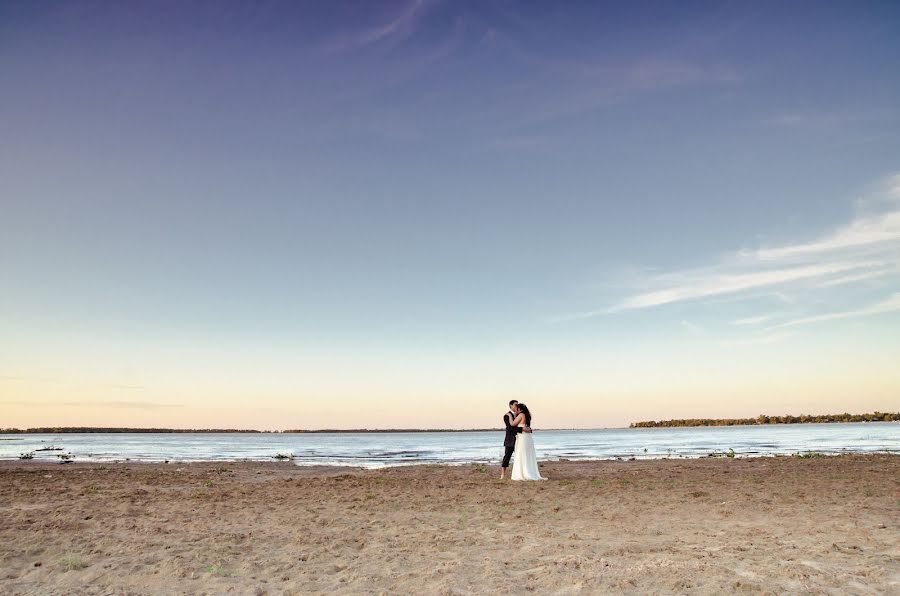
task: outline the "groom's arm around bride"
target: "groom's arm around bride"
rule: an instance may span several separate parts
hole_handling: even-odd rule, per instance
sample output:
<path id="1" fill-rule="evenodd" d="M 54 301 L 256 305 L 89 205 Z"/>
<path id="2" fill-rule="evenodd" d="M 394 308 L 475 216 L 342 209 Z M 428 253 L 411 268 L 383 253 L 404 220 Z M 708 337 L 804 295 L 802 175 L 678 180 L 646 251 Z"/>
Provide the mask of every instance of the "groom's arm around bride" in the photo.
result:
<path id="1" fill-rule="evenodd" d="M 509 466 L 511 457 L 514 451 L 516 440 L 516 434 L 524 432 L 531 432 L 530 428 L 523 428 L 512 424 L 518 412 L 518 400 L 511 400 L 509 403 L 509 411 L 504 415 L 505 433 L 504 446 L 505 450 L 501 465 L 501 473 L 500 480 L 504 479 L 506 475 L 506 471 Z"/>

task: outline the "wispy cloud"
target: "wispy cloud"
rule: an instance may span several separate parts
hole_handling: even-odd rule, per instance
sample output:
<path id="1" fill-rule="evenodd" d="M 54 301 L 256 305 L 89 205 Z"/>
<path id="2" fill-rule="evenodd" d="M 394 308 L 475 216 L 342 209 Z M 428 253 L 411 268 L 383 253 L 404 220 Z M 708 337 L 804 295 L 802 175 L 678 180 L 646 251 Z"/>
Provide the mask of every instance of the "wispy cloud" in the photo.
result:
<path id="1" fill-rule="evenodd" d="M 717 58 L 699 59 L 692 53 L 680 49 L 619 55 L 588 49 L 578 54 L 537 47 L 534 42 L 546 25 L 526 16 L 520 22 L 515 6 L 496 6 L 488 11 L 473 11 L 460 4 L 429 0 L 413 0 L 371 13 L 371 4 L 357 17 L 366 19 L 364 25 L 332 35 L 316 49 L 322 58 L 353 67 L 354 77 L 336 85 L 336 96 L 348 102 L 364 101 L 366 132 L 392 140 L 417 142 L 434 134 L 445 134 L 446 126 L 462 132 L 473 146 L 488 152 L 546 152 L 571 141 L 546 125 L 592 113 L 645 96 L 692 87 L 728 86 L 741 80 L 735 69 Z M 463 69 L 475 80 L 484 82 L 475 94 L 461 94 L 457 77 Z M 403 93 L 387 107 L 380 103 L 382 91 L 403 85 Z M 430 82 L 424 91 L 411 91 L 407 83 L 426 77 Z M 337 130 L 359 126 L 354 120 L 338 123 Z"/>
<path id="2" fill-rule="evenodd" d="M 769 328 L 776 329 L 844 318 L 873 315 L 898 309 L 897 295 L 871 306 L 822 314 L 814 313 L 829 303 L 826 290 L 868 280 L 883 279 L 889 284 L 900 271 L 900 174 L 886 179 L 872 198 L 858 203 L 863 210 L 850 222 L 831 231 L 804 241 L 725 254 L 714 263 L 703 267 L 651 274 L 640 277 L 634 286 L 642 289 L 607 307 L 571 315 L 559 320 L 572 320 L 702 300 L 725 298 L 730 301 L 758 301 L 760 292 L 775 293 L 788 292 L 799 297 L 791 307 L 794 316 L 809 314 Z M 736 326 L 757 326 L 775 317 L 770 311 L 732 321 Z"/>
<path id="3" fill-rule="evenodd" d="M 424 0 L 411 0 L 399 13 L 390 15 L 386 21 L 374 26 L 358 31 L 341 35 L 326 45 L 326 51 L 336 53 L 365 49 L 376 44 L 401 41 L 413 35 L 422 16 L 434 1 Z"/>
<path id="4" fill-rule="evenodd" d="M 765 261 L 780 260 L 788 258 L 817 256 L 845 249 L 867 247 L 878 247 L 883 244 L 900 242 L 900 211 L 894 211 L 876 216 L 859 218 L 829 235 L 806 243 L 794 244 L 776 248 L 761 249 L 751 253 L 742 253 L 743 256 Z"/>
<path id="5" fill-rule="evenodd" d="M 761 315 L 759 316 L 749 317 L 736 320 L 731 322 L 733 325 L 742 326 L 749 326 L 758 325 L 773 318 L 774 315 Z"/>
<path id="6" fill-rule="evenodd" d="M 824 281 L 819 284 L 819 287 L 828 287 L 879 278 L 890 274 L 895 271 L 891 269 L 884 269 L 852 275 L 844 276 Z"/>
<path id="7" fill-rule="evenodd" d="M 603 65 L 533 56 L 525 52 L 514 53 L 523 63 L 532 65 L 535 75 L 504 89 L 498 89 L 498 106 L 504 110 L 490 113 L 492 120 L 508 125 L 506 133 L 514 137 L 521 134 L 522 130 L 553 121 L 593 112 L 630 101 L 637 97 L 691 86 L 733 84 L 741 79 L 734 70 L 725 66 L 700 64 L 671 57 L 652 60 L 636 59 L 624 64 Z"/>
<path id="8" fill-rule="evenodd" d="M 862 124 L 881 124 L 889 122 L 895 122 L 898 118 L 897 110 L 890 109 L 873 109 L 863 110 L 855 109 L 833 110 L 816 110 L 804 109 L 798 110 L 783 111 L 766 120 L 770 124 L 787 128 L 818 129 L 832 129 L 849 125 L 858 126 Z"/>
<path id="9" fill-rule="evenodd" d="M 780 324 L 769 327 L 768 330 L 773 330 L 799 326 L 822 322 L 842 319 L 866 317 L 896 311 L 900 311 L 900 292 L 894 294 L 889 298 L 880 302 L 858 309 L 833 312 L 791 320 Z"/>
<path id="10" fill-rule="evenodd" d="M 882 266 L 884 263 L 875 261 L 867 262 L 842 262 L 733 274 L 710 274 L 710 272 L 686 273 L 679 275 L 681 279 L 678 284 L 663 289 L 631 296 L 606 311 L 612 313 L 626 310 L 646 308 L 723 294 L 730 294 L 742 291 L 814 278 L 855 270 Z"/>

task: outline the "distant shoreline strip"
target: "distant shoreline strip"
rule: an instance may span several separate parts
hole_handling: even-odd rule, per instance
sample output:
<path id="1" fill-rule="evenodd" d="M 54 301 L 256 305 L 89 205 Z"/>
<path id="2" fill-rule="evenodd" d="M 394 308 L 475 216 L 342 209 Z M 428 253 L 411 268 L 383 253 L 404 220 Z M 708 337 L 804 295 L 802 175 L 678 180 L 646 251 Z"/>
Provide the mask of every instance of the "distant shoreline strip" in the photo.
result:
<path id="1" fill-rule="evenodd" d="M 86 434 L 143 433 L 148 434 L 235 433 L 258 434 L 370 434 L 503 432 L 502 428 L 455 429 L 428 429 L 406 428 L 384 429 L 299 429 L 283 430 L 229 429 L 187 429 L 153 428 L 97 427 L 36 427 L 26 429 L 10 428 L 0 429 L 0 434 Z M 546 428 L 537 430 L 552 431 L 591 431 L 625 429 L 686 427 L 778 425 L 787 424 L 885 422 L 900 422 L 900 413 L 874 413 L 852 415 L 848 414 L 825 415 L 773 416 L 762 415 L 756 418 L 732 419 L 681 419 L 635 422 L 626 427 L 598 428 Z"/>

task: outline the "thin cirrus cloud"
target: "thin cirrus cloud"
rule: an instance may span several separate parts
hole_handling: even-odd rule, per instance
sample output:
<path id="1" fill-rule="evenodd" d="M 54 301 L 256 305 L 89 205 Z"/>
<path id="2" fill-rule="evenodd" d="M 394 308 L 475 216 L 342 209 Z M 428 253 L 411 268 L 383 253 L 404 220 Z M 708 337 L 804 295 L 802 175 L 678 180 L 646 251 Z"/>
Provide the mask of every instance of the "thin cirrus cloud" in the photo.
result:
<path id="1" fill-rule="evenodd" d="M 761 316 L 748 317 L 732 321 L 732 325 L 743 326 L 749 326 L 758 325 L 768 320 L 772 319 L 774 315 L 759 315 Z"/>
<path id="2" fill-rule="evenodd" d="M 391 16 L 385 23 L 353 33 L 341 35 L 326 46 L 326 52 L 339 53 L 365 49 L 376 44 L 405 39 L 414 34 L 419 21 L 429 6 L 434 3 L 426 0 L 412 0 L 397 14 Z"/>
<path id="3" fill-rule="evenodd" d="M 655 291 L 635 295 L 624 300 L 618 305 L 606 312 L 614 312 L 645 308 L 724 294 L 730 294 L 752 289 L 821 277 L 856 270 L 884 266 L 881 261 L 854 262 L 850 261 L 788 268 L 739 274 L 723 274 L 711 276 L 705 273 L 695 274 L 685 274 L 679 285 Z"/>
<path id="4" fill-rule="evenodd" d="M 819 284 L 819 287 L 827 287 L 841 285 L 883 277 L 892 274 L 896 269 L 888 268 L 884 269 L 857 274 L 844 276 L 824 281 Z"/>
<path id="5" fill-rule="evenodd" d="M 740 76 L 729 66 L 700 64 L 669 57 L 652 60 L 639 59 L 600 66 L 566 60 L 534 56 L 527 52 L 516 50 L 513 43 L 504 46 L 515 59 L 530 66 L 535 75 L 498 91 L 500 101 L 495 109 L 485 113 L 491 122 L 505 122 L 508 134 L 552 121 L 593 112 L 602 108 L 622 104 L 638 97 L 697 85 L 730 85 L 740 80 Z"/>
<path id="6" fill-rule="evenodd" d="M 843 228 L 828 236 L 816 241 L 804 244 L 799 244 L 776 248 L 757 250 L 752 256 L 762 261 L 781 260 L 788 258 L 814 256 L 845 249 L 862 248 L 877 248 L 882 244 L 900 242 L 900 211 L 894 211 L 876 216 L 859 218 Z"/>
<path id="7" fill-rule="evenodd" d="M 769 327 L 768 331 L 834 320 L 863 317 L 892 312 L 900 310 L 900 292 L 899 292 L 884 300 L 872 305 L 857 309 L 833 312 L 812 316 L 795 319 Z"/>
<path id="8" fill-rule="evenodd" d="M 805 110 L 782 112 L 766 120 L 767 123 L 788 128 L 825 129 L 832 129 L 850 125 L 893 122 L 899 118 L 896 110 L 888 109 L 872 109 L 862 110 L 858 109 L 836 110 L 808 109 Z"/>
<path id="9" fill-rule="evenodd" d="M 573 315 L 566 319 L 577 319 L 644 309 L 720 296 L 731 296 L 737 300 L 750 299 L 761 290 L 774 291 L 787 288 L 808 292 L 876 279 L 890 283 L 900 269 L 900 175 L 893 175 L 882 186 L 882 191 L 861 204 L 881 206 L 881 213 L 862 213 L 846 225 L 809 241 L 734 253 L 716 264 L 705 267 L 658 274 L 640 280 L 646 290 L 626 297 L 610 307 Z M 774 329 L 839 319 L 875 315 L 900 309 L 899 293 L 874 303 L 824 314 L 811 314 L 770 327 Z M 771 312 L 731 321 L 734 326 L 756 326 L 776 318 Z"/>

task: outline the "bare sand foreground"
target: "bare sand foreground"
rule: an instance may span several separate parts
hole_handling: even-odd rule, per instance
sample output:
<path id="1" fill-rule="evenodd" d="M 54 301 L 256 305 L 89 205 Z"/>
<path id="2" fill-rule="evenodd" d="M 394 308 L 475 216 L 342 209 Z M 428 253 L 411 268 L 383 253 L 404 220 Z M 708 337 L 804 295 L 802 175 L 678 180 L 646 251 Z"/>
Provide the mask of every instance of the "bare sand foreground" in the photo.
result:
<path id="1" fill-rule="evenodd" d="M 298 467 L 288 463 L 58 465 L 28 462 L 0 463 L 0 591 L 4 594 L 155 594 L 206 593 L 291 594 L 317 592 L 376 593 L 555 593 L 656 592 L 900 593 L 900 456 L 876 456 L 560 463 L 542 465 L 547 482 L 522 484 L 496 481 L 497 468 L 420 466 L 373 471 Z"/>

